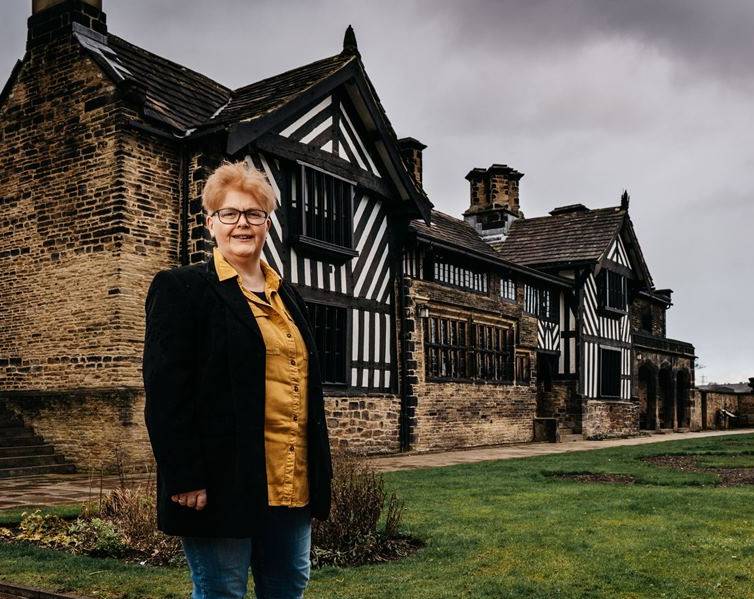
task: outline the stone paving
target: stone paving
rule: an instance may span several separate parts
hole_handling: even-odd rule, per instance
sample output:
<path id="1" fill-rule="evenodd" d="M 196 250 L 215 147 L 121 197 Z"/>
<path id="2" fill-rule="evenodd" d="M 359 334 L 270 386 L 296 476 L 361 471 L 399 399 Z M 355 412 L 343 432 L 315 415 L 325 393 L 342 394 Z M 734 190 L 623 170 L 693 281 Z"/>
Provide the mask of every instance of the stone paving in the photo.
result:
<path id="1" fill-rule="evenodd" d="M 639 445 L 677 440 L 739 434 L 754 433 L 754 428 L 736 430 L 657 434 L 633 438 L 596 441 L 581 440 L 561 443 L 531 443 L 504 445 L 452 451 L 412 453 L 371 457 L 371 461 L 379 471 L 389 471 L 437 467 L 491 460 L 511 459 L 570 452 L 601 449 L 610 447 Z M 100 477 L 86 474 L 47 474 L 9 479 L 0 479 L 0 509 L 76 503 L 98 498 L 101 484 L 104 492 L 120 485 L 119 476 L 104 476 L 100 484 Z M 148 475 L 128 476 L 130 484 L 144 484 L 148 479 Z"/>

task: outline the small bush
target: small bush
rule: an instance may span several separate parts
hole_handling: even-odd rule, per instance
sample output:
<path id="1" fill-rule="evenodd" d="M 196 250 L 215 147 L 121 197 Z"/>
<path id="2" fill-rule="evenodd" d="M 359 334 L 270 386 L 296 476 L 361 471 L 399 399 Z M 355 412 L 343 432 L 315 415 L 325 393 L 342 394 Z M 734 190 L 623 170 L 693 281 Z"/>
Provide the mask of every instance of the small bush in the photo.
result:
<path id="1" fill-rule="evenodd" d="M 389 494 L 385 491 L 383 478 L 363 456 L 345 451 L 333 452 L 332 503 L 328 521 L 313 520 L 312 557 L 312 566 L 335 565 L 340 566 L 361 564 L 395 559 L 406 554 L 416 546 L 415 542 L 399 535 L 398 531 L 403 511 L 403 505 L 394 492 Z M 379 525 L 382 518 L 384 522 L 381 529 Z"/>
<path id="2" fill-rule="evenodd" d="M 30 513 L 24 512 L 17 531 L 0 527 L 0 540 L 14 540 L 29 541 L 39 545 L 97 557 L 111 557 L 153 565 L 185 565 L 185 558 L 179 537 L 166 535 L 156 528 L 156 492 L 154 479 L 150 476 L 144 483 L 130 480 L 121 472 L 121 486 L 85 503 L 79 516 L 71 522 L 52 514 L 45 514 L 38 510 Z M 324 522 L 313 520 L 312 565 L 316 567 L 327 565 L 353 565 L 397 559 L 411 552 L 419 543 L 398 533 L 404 506 L 396 495 L 385 491 L 382 477 L 362 455 L 336 451 L 333 456 L 334 474 L 332 489 L 332 506 L 330 518 Z"/>

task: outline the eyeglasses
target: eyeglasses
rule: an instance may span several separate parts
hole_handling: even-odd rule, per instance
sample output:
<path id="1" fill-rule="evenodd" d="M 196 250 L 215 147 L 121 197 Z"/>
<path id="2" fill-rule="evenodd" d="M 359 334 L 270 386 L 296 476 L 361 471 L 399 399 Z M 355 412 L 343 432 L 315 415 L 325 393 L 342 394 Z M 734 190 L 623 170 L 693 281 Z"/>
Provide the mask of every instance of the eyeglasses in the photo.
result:
<path id="1" fill-rule="evenodd" d="M 232 208 L 224 208 L 214 212 L 211 216 L 217 215 L 221 223 L 230 225 L 239 222 L 240 216 L 243 212 L 247 222 L 251 225 L 261 225 L 267 220 L 268 214 L 266 211 L 257 209 L 250 209 L 242 211 Z"/>

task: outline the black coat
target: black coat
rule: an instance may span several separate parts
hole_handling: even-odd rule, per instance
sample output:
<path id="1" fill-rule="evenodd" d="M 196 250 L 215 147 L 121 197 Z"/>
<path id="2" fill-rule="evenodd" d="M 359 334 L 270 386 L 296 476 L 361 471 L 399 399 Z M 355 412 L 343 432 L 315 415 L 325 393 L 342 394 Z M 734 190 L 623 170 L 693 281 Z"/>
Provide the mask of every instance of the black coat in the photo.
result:
<path id="1" fill-rule="evenodd" d="M 268 504 L 264 436 L 265 380 L 266 350 L 257 322 L 235 278 L 219 281 L 212 258 L 208 262 L 157 272 L 150 286 L 145 303 L 146 325 L 143 370 L 146 399 L 144 416 L 157 465 L 157 528 L 169 535 L 219 537 L 251 537 L 262 509 Z M 307 449 L 310 506 L 313 517 L 326 520 L 330 507 L 331 459 L 317 355 L 304 301 L 296 290 L 283 279 L 278 292 L 301 333 L 308 350 Z M 170 495 L 207 488 L 207 506 L 201 511 L 176 504 Z"/>

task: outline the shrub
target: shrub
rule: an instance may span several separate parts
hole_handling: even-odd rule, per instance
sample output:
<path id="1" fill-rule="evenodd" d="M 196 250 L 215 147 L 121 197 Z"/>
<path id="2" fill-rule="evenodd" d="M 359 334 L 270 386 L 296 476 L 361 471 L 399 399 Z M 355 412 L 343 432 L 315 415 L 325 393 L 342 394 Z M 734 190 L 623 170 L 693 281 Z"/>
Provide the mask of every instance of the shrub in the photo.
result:
<path id="1" fill-rule="evenodd" d="M 335 565 L 355 565 L 398 558 L 411 550 L 417 544 L 406 537 L 400 536 L 398 531 L 403 511 L 403 505 L 394 492 L 388 494 L 385 490 L 383 478 L 362 455 L 341 450 L 333 453 L 332 503 L 328 521 L 313 520 L 312 557 L 312 566 Z M 381 529 L 379 525 L 381 518 L 384 522 Z"/>

